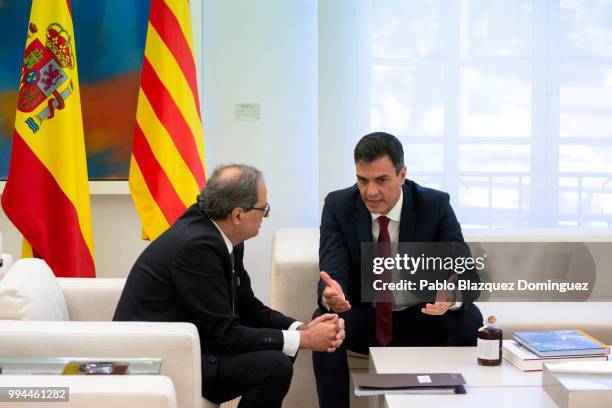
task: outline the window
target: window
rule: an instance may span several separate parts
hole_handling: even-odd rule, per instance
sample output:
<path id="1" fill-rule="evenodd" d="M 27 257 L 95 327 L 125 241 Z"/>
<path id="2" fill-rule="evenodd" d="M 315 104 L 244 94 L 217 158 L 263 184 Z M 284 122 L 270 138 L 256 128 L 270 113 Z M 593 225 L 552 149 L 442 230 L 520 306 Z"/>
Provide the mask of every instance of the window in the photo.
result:
<path id="1" fill-rule="evenodd" d="M 377 0 L 364 3 L 362 44 L 359 59 L 361 97 L 358 102 L 369 115 L 365 130 L 386 130 L 401 138 L 405 146 L 409 177 L 420 183 L 450 192 L 455 210 L 464 227 L 488 228 L 553 227 L 612 227 L 612 1 L 596 0 Z"/>

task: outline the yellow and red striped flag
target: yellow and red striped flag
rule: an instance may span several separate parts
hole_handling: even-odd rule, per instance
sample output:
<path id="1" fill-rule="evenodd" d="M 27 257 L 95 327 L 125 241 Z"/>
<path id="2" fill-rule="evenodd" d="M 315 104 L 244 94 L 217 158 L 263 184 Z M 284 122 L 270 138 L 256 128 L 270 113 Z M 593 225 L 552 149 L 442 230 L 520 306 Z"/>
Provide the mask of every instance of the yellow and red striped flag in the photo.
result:
<path id="1" fill-rule="evenodd" d="M 166 230 L 195 200 L 197 195 L 205 183 L 204 151 L 189 7 L 187 0 L 152 0 L 151 3 L 137 111 L 137 118 L 134 136 L 129 181 L 131 193 L 142 223 L 145 238 L 154 239 Z"/>
<path id="2" fill-rule="evenodd" d="M 87 171 L 73 24 L 69 0 L 59 1 L 33 0 L 31 10 L 19 92 L 8 178 L 2 196 L 2 205 L 6 214 L 24 237 L 24 256 L 33 255 L 45 260 L 57 276 L 76 277 L 95 277 L 94 258 Z"/>

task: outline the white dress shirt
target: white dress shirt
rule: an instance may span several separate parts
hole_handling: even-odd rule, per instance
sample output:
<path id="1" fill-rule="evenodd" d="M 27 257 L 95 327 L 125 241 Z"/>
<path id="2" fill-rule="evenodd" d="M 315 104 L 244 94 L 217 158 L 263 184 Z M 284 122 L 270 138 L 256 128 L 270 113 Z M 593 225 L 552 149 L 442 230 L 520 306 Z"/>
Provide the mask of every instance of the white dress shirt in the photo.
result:
<path id="1" fill-rule="evenodd" d="M 288 329 L 282 330 L 283 338 L 283 348 L 282 352 L 287 355 L 291 357 L 295 356 L 299 348 L 300 340 L 300 332 L 296 329 L 304 323 L 296 321 L 290 325 Z M 226 245 L 226 246 L 231 257 L 233 250 L 233 245 L 229 239 L 220 228 L 215 221 L 211 220 L 220 233 Z"/>
<path id="2" fill-rule="evenodd" d="M 403 189 L 400 189 L 400 195 L 398 200 L 392 209 L 385 215 L 389 220 L 387 228 L 389 236 L 389 240 L 391 244 L 398 243 L 402 208 L 403 204 Z M 418 303 L 420 303 L 415 299 L 411 302 L 404 296 L 397 291 L 392 291 L 393 299 L 393 311 L 399 311 Z M 377 242 L 380 234 L 380 225 L 377 219 L 384 214 L 374 213 L 370 213 L 372 218 L 372 232 L 373 242 Z M 392 281 L 399 281 L 399 272 L 395 270 L 392 273 L 393 276 Z M 395 257 L 397 250 L 397 245 L 391 245 L 391 254 Z"/>
<path id="3" fill-rule="evenodd" d="M 399 243 L 399 233 L 403 202 L 403 188 L 400 191 L 400 197 L 392 209 L 385 215 L 389 220 L 387 228 L 389 235 L 390 243 Z M 397 291 L 392 291 L 394 303 L 393 306 L 393 311 L 398 311 L 402 310 L 421 302 L 413 296 Z M 378 220 L 378 218 L 384 214 L 371 213 L 372 221 L 372 232 L 373 242 L 377 242 L 380 232 L 380 226 Z M 400 275 L 397 271 L 393 271 L 393 282 L 399 282 Z M 451 311 L 462 306 L 462 302 L 455 302 L 455 305 L 450 308 Z M 396 255 L 397 249 L 397 245 L 391 245 L 392 256 Z"/>

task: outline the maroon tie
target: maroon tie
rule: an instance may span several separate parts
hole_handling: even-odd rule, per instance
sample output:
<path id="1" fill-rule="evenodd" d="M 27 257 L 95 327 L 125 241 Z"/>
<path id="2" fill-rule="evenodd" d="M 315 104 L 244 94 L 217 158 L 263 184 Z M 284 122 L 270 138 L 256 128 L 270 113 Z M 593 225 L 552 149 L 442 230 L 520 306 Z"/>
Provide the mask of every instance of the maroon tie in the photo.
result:
<path id="1" fill-rule="evenodd" d="M 392 315 L 392 294 L 388 291 L 383 291 L 378 294 L 376 305 L 376 338 L 382 346 L 386 346 L 391 340 L 393 336 Z M 390 257 L 390 239 L 388 229 L 389 220 L 385 215 L 378 218 L 380 229 L 378 240 L 379 246 L 379 256 L 386 257 Z M 382 277 L 383 282 L 391 282 L 391 270 L 384 270 Z"/>

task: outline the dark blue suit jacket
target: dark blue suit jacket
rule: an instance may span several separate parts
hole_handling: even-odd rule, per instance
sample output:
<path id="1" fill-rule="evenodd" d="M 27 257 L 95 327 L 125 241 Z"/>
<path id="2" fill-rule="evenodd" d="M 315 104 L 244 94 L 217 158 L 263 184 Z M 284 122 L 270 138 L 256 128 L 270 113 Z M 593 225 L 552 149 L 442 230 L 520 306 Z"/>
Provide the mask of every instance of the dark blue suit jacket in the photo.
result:
<path id="1" fill-rule="evenodd" d="M 372 242 L 372 218 L 361 197 L 357 185 L 333 192 L 326 197 L 323 209 L 320 230 L 319 267 L 321 271 L 325 271 L 340 284 L 348 300 L 352 303 L 359 303 L 361 295 L 361 242 Z M 443 192 L 423 187 L 407 179 L 403 185 L 403 201 L 399 234 L 399 242 L 464 242 L 460 225 L 449 202 L 449 195 Z M 478 296 L 479 292 L 462 292 L 462 299 L 465 308 Z M 471 270 L 461 274 L 460 279 L 468 279 L 472 281 L 479 281 L 476 271 Z M 321 280 L 318 286 L 318 302 L 321 307 L 321 298 L 325 285 Z M 469 257 L 469 247 L 464 246 L 465 255 Z"/>
<path id="2" fill-rule="evenodd" d="M 249 276 L 243 265 L 244 243 L 234 247 L 236 284 L 232 282 L 232 264 L 226 245 L 221 235 L 210 219 L 194 204 L 167 230 L 148 246 L 139 257 L 129 274 L 114 316 L 115 321 L 164 321 L 191 322 L 198 328 L 203 355 L 237 354 L 265 349 L 282 350 L 284 344 L 282 330 L 288 328 L 295 320 L 267 307 L 253 294 Z"/>

